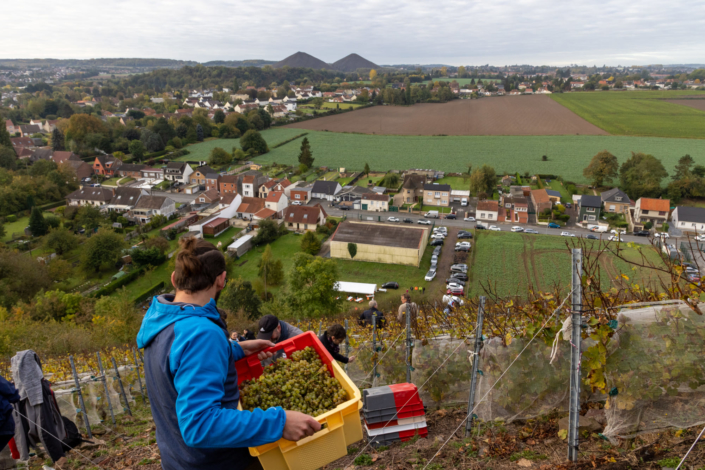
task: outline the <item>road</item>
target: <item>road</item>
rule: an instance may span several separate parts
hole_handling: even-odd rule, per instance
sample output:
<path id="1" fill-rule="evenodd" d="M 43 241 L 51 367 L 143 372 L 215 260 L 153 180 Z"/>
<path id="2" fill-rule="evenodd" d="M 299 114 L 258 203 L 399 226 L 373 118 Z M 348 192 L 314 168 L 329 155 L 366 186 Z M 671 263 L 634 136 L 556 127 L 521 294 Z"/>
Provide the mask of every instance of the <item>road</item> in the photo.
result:
<path id="1" fill-rule="evenodd" d="M 492 223 L 482 222 L 484 226 L 495 225 L 505 232 L 510 231 L 513 226 L 519 226 L 523 228 L 532 228 L 542 234 L 558 236 L 564 231 L 569 232 L 577 237 L 584 237 L 591 233 L 599 237 L 600 235 L 605 239 L 611 235 L 610 233 L 594 233 L 578 226 L 573 226 L 563 227 L 559 229 L 553 229 L 543 225 L 524 224 L 505 222 L 507 223 L 498 222 Z M 406 218 L 412 219 L 416 225 L 423 217 L 415 214 L 403 213 L 393 213 L 389 212 L 381 213 L 376 213 L 365 211 L 350 210 L 342 211 L 332 207 L 324 206 L 327 214 L 332 216 L 339 217 L 346 216 L 351 220 L 360 220 L 361 215 L 364 222 L 366 217 L 372 217 L 376 222 L 379 215 L 383 223 L 400 224 L 404 222 L 387 222 L 387 218 L 391 216 L 396 217 L 402 220 Z M 467 222 L 462 219 L 424 219 L 433 221 L 437 225 L 460 228 L 473 229 L 477 223 L 473 222 Z M 633 242 L 641 244 L 650 244 L 650 237 L 642 237 L 630 235 L 623 235 L 622 238 L 625 242 Z"/>

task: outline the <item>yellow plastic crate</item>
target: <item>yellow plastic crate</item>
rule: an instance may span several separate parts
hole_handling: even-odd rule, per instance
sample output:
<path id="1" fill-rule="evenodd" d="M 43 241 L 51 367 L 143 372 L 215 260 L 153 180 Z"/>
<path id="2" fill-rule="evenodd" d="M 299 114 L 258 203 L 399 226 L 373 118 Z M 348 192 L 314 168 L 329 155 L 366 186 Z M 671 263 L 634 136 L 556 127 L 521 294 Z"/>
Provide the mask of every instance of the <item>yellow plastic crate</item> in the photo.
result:
<path id="1" fill-rule="evenodd" d="M 259 458 L 261 464 L 265 470 L 315 470 L 336 460 L 347 455 L 347 447 L 363 438 L 360 413 L 362 407 L 361 392 L 335 360 L 328 362 L 334 376 L 351 398 L 334 409 L 314 418 L 325 427 L 314 435 L 296 442 L 290 441 L 283 438 L 276 442 L 260 446 L 250 448 L 250 454 Z M 322 345 L 312 333 L 308 332 L 303 335 L 311 334 L 318 344 L 315 348 L 327 363 L 326 359 L 331 358 L 326 351 L 325 356 L 321 354 Z M 301 335 L 295 339 L 302 340 Z M 271 348 L 275 350 L 281 348 Z"/>

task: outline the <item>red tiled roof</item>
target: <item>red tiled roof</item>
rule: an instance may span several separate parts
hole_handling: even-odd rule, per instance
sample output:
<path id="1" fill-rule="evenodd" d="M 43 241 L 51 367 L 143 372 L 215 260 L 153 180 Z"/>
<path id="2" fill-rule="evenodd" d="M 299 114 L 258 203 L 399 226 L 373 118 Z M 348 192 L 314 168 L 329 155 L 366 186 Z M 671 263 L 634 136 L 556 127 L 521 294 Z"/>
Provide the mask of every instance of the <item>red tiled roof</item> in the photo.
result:
<path id="1" fill-rule="evenodd" d="M 243 177 L 243 184 L 254 184 L 255 179 L 254 175 L 247 175 Z"/>
<path id="2" fill-rule="evenodd" d="M 641 197 L 640 200 L 640 204 L 641 210 L 657 211 L 662 212 L 668 212 L 670 208 L 670 200 L 666 199 L 661 199 L 645 198 Z"/>
<path id="3" fill-rule="evenodd" d="M 222 196 L 221 197 L 219 202 L 223 205 L 230 205 L 237 196 L 238 195 L 233 193 L 229 193 Z"/>
<path id="4" fill-rule="evenodd" d="M 235 184 L 237 181 L 237 176 L 235 175 L 225 175 L 220 178 L 220 182 L 222 183 Z"/>
<path id="5" fill-rule="evenodd" d="M 321 212 L 323 212 L 324 217 L 327 216 L 320 205 L 314 206 L 291 206 L 284 210 L 284 220 L 288 223 L 309 223 L 316 224 Z"/>
<path id="6" fill-rule="evenodd" d="M 228 222 L 229 219 L 225 218 L 216 218 L 202 226 L 205 227 L 214 228 L 220 225 L 225 222 Z"/>
<path id="7" fill-rule="evenodd" d="M 362 196 L 362 200 L 384 201 L 389 201 L 389 195 L 380 194 L 374 193 L 368 193 L 370 194 L 365 194 Z"/>
<path id="8" fill-rule="evenodd" d="M 498 201 L 480 201 L 477 206 L 477 211 L 482 211 L 480 210 L 496 212 L 499 210 L 499 205 Z"/>
<path id="9" fill-rule="evenodd" d="M 268 195 L 266 199 L 267 202 L 279 202 L 283 194 L 282 192 L 273 191 L 268 194 Z"/>
<path id="10" fill-rule="evenodd" d="M 531 191 L 531 195 L 534 200 L 536 204 L 544 203 L 548 203 L 551 202 L 549 197 L 548 194 L 545 189 L 536 189 L 538 190 L 533 190 Z"/>
<path id="11" fill-rule="evenodd" d="M 254 214 L 254 216 L 260 219 L 266 219 L 272 216 L 277 213 L 275 211 L 270 209 L 264 208 Z"/>
<path id="12" fill-rule="evenodd" d="M 278 183 L 279 186 L 280 184 L 282 188 L 285 188 L 291 185 L 292 184 L 288 179 L 284 179 Z"/>

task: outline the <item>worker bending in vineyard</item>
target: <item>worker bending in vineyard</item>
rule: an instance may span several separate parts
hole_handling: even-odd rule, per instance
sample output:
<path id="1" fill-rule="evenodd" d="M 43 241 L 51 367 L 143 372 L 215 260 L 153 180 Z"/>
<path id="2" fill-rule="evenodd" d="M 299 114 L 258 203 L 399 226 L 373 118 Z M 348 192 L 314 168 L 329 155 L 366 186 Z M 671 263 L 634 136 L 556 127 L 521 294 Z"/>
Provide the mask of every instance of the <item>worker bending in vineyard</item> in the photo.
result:
<path id="1" fill-rule="evenodd" d="M 298 328 L 293 326 L 286 322 L 280 320 L 274 315 L 266 315 L 259 320 L 259 331 L 257 337 L 258 339 L 271 341 L 276 344 L 287 340 L 304 333 Z"/>
<path id="2" fill-rule="evenodd" d="M 235 361 L 256 353 L 261 361 L 272 356 L 262 350 L 274 344 L 261 340 L 229 342 L 227 329 L 216 308 L 216 299 L 226 283 L 226 266 L 223 254 L 210 243 L 200 238 L 182 239 L 171 280 L 176 290 L 175 295 L 162 295 L 155 298 L 146 314 L 137 337 L 138 346 L 144 349 L 145 372 L 151 408 L 156 427 L 156 439 L 161 455 L 163 470 L 207 469 L 212 470 L 261 469 L 258 461 L 250 456 L 248 448 L 274 442 L 281 438 L 296 441 L 313 434 L 320 429 L 320 424 L 310 416 L 276 407 L 265 410 L 238 411 L 239 391 Z"/>
<path id="3" fill-rule="evenodd" d="M 340 349 L 339 345 L 344 341 L 347 335 L 345 328 L 339 324 L 334 324 L 329 327 L 319 338 L 322 344 L 335 360 L 346 364 L 354 362 L 356 356 L 347 357 L 340 354 Z"/>

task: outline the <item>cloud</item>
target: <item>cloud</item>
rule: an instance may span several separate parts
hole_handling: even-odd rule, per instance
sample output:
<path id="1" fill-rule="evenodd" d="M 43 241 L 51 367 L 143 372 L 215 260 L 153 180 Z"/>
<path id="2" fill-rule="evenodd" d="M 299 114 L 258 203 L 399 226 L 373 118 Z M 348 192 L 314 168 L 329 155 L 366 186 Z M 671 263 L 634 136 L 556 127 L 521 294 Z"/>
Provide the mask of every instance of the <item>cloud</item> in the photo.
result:
<path id="1" fill-rule="evenodd" d="M 0 56 L 6 58 L 38 58 L 156 57 L 204 61 L 212 60 L 257 59 L 279 60 L 297 51 L 305 51 L 327 62 L 333 62 L 354 51 L 378 64 L 418 63 L 479 64 L 547 64 L 626 65 L 656 63 L 705 63 L 705 55 L 691 34 L 705 29 L 705 2 L 688 0 L 626 2 L 622 0 L 600 0 L 591 3 L 544 0 L 498 0 L 450 1 L 411 0 L 403 3 L 366 0 L 352 3 L 335 0 L 248 2 L 225 0 L 198 2 L 182 0 L 105 0 L 98 2 L 87 0 L 34 0 L 31 15 L 15 11 L 12 21 L 3 22 L 4 43 Z"/>

